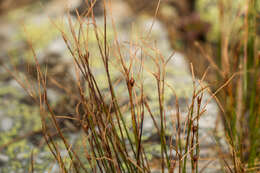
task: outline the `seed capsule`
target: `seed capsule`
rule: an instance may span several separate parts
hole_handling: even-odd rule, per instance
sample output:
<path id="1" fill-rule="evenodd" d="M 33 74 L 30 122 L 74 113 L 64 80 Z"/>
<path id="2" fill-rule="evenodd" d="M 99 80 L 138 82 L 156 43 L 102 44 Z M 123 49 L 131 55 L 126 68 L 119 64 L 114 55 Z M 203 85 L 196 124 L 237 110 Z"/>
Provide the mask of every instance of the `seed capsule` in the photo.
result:
<path id="1" fill-rule="evenodd" d="M 197 132 L 198 128 L 195 124 L 192 129 L 194 131 L 192 132 Z"/>
<path id="2" fill-rule="evenodd" d="M 133 87 L 135 82 L 135 81 L 132 77 L 129 81 L 130 86 Z"/>
<path id="3" fill-rule="evenodd" d="M 199 158 L 198 156 L 194 156 L 193 159 L 194 162 L 197 162 Z"/>

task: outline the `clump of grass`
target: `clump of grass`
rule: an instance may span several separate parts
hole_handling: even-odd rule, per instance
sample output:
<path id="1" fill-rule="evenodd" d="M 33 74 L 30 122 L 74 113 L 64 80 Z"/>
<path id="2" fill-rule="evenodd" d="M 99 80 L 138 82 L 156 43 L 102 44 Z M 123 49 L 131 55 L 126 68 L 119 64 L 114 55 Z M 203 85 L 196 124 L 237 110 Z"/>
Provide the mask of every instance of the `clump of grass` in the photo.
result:
<path id="1" fill-rule="evenodd" d="M 206 109 L 202 105 L 203 92 L 207 89 L 202 83 L 206 75 L 206 71 L 199 83 L 196 87 L 193 66 L 191 65 L 193 77 L 193 95 L 191 99 L 191 103 L 188 108 L 187 119 L 183 128 L 181 122 L 182 118 L 179 109 L 178 100 L 176 95 L 176 112 L 172 115 L 178 118 L 176 123 L 173 117 L 172 124 L 174 130 L 170 137 L 176 139 L 176 144 L 166 140 L 166 109 L 164 105 L 164 99 L 165 88 L 169 87 L 172 91 L 173 96 L 175 92 L 165 79 L 167 64 L 171 58 L 165 58 L 155 46 L 149 46 L 144 39 L 140 38 L 140 42 L 129 42 L 130 47 L 129 52 L 130 58 L 125 58 L 122 53 L 122 46 L 117 37 L 116 29 L 114 26 L 114 44 L 110 44 L 107 38 L 107 11 L 109 4 L 104 0 L 104 29 L 101 33 L 94 17 L 93 8 L 95 2 L 88 4 L 89 8 L 86 11 L 85 16 L 77 15 L 77 21 L 79 25 L 79 30 L 75 29 L 70 18 L 68 18 L 70 30 L 70 36 L 60 29 L 63 38 L 73 58 L 76 79 L 74 83 L 65 85 L 74 85 L 77 90 L 75 112 L 74 116 L 60 116 L 56 114 L 48 100 L 48 94 L 47 90 L 48 76 L 47 68 L 43 70 L 38 61 L 32 44 L 28 40 L 28 44 L 32 49 L 37 79 L 37 86 L 31 88 L 29 79 L 24 83 L 16 79 L 28 93 L 39 105 L 41 111 L 42 131 L 45 141 L 58 164 L 61 172 L 151 172 L 151 165 L 144 147 L 143 134 L 144 116 L 150 116 L 160 138 L 160 149 L 161 153 L 160 162 L 160 168 L 162 172 L 168 171 L 172 173 L 176 170 L 185 173 L 189 168 L 193 172 L 199 172 L 200 149 L 199 130 L 199 119 Z M 147 71 L 143 57 L 148 56 L 154 64 L 154 71 L 148 71 L 156 82 L 157 92 L 152 94 L 157 94 L 158 98 L 157 102 L 159 107 L 158 113 L 159 121 L 156 120 L 157 112 L 152 112 L 146 95 L 144 91 L 143 80 L 143 72 Z M 60 118 L 72 120 L 77 123 L 83 134 L 81 145 L 83 152 L 79 150 L 69 143 L 58 121 Z M 128 103 L 123 107 L 119 100 L 121 96 L 116 90 L 116 83 L 112 80 L 111 73 L 111 58 L 115 58 L 122 74 L 122 79 L 125 83 Z M 91 63 L 96 57 L 102 60 L 106 78 L 105 82 L 108 84 L 109 94 L 109 99 L 105 98 L 107 94 L 102 91 Z M 88 33 L 92 28 L 96 38 L 96 43 L 99 49 L 99 56 L 94 57 L 88 44 Z M 54 138 L 51 131 L 53 126 L 68 154 L 69 161 L 65 158 L 61 156 L 61 147 Z M 141 53 L 141 58 L 132 53 L 133 44 Z M 126 113 L 125 109 L 130 111 L 131 122 L 126 122 Z M 31 158 L 31 172 L 33 172 L 33 152 Z M 153 51 L 154 57 L 149 53 Z M 187 166 L 189 161 L 191 166 Z M 65 88 L 58 84 L 56 84 L 60 87 Z M 216 93 L 211 96 L 213 98 Z"/>
<path id="2" fill-rule="evenodd" d="M 256 29 L 256 1 L 248 1 L 248 7 L 244 18 L 243 39 L 236 44 L 230 43 L 229 33 L 223 27 L 219 36 L 218 58 L 214 59 L 205 51 L 203 45 L 196 43 L 197 47 L 213 68 L 213 80 L 218 79 L 217 86 L 204 86 L 203 81 L 213 81 L 207 75 L 207 69 L 198 74 L 202 76 L 197 87 L 195 81 L 195 70 L 191 64 L 191 69 L 193 77 L 193 92 L 184 127 L 181 122 L 182 118 L 179 109 L 177 95 L 176 98 L 176 112 L 172 115 L 177 118 L 172 120 L 173 131 L 170 138 L 176 138 L 176 144 L 166 140 L 166 127 L 165 88 L 170 88 L 173 95 L 176 95 L 174 91 L 165 79 L 167 64 L 171 58 L 164 58 L 155 45 L 151 46 L 146 42 L 146 38 L 139 38 L 139 42 L 129 41 L 129 58 L 124 57 L 122 51 L 123 45 L 118 41 L 116 29 L 113 22 L 114 32 L 114 44 L 111 44 L 107 38 L 107 16 L 110 4 L 104 0 L 104 15 L 103 32 L 97 24 L 93 12 L 95 1 L 88 4 L 89 8 L 84 12 L 84 16 L 77 15 L 77 21 L 80 29 L 75 29 L 70 17 L 69 19 L 70 35 L 66 34 L 63 30 L 58 28 L 73 58 L 76 80 L 72 83 L 65 85 L 74 85 L 77 91 L 73 98 L 76 102 L 73 116 L 61 116 L 56 114 L 48 100 L 48 94 L 47 90 L 48 76 L 47 68 L 43 70 L 38 61 L 32 44 L 28 40 L 28 45 L 32 48 L 38 86 L 32 87 L 28 78 L 24 83 L 17 79 L 18 81 L 39 106 L 41 112 L 43 136 L 52 154 L 60 167 L 60 172 L 151 172 L 152 168 L 144 146 L 143 135 L 145 116 L 150 116 L 160 139 L 160 168 L 162 172 L 172 172 L 176 171 L 185 173 L 189 171 L 194 172 L 204 171 L 199 169 L 200 158 L 199 119 L 205 111 L 205 106 L 202 106 L 203 91 L 211 89 L 212 93 L 211 99 L 215 98 L 219 103 L 232 158 L 232 163 L 224 159 L 226 169 L 231 172 L 256 171 L 259 158 L 259 124 L 260 106 L 258 102 L 259 98 L 259 52 L 257 52 Z M 76 123 L 83 134 L 80 144 L 83 151 L 70 144 L 57 119 L 71 120 Z M 156 82 L 158 98 L 157 102 L 159 109 L 156 113 L 151 108 L 145 92 L 143 74 L 149 72 Z M 125 84 L 125 93 L 127 93 L 127 105 L 120 102 L 121 95 L 116 89 L 116 82 L 112 79 L 111 68 L 115 68 L 111 64 L 112 59 L 116 59 L 117 66 L 122 74 L 122 79 Z M 96 58 L 101 58 L 103 65 L 105 79 L 102 83 L 107 83 L 109 92 L 107 94 L 102 90 L 94 72 L 94 68 L 91 62 Z M 89 45 L 88 36 L 90 29 L 94 32 L 97 46 L 100 54 L 96 57 Z M 62 146 L 54 139 L 51 131 L 53 126 L 67 152 L 69 160 L 60 155 Z M 146 69 L 144 57 L 148 56 L 154 64 L 153 72 Z M 220 2 L 220 21 L 224 21 L 224 8 Z M 127 112 L 124 110 L 130 110 L 131 122 L 126 121 Z M 32 152 L 31 159 L 31 173 L 34 169 Z M 136 50 L 141 51 L 141 58 L 136 55 Z M 55 83 L 58 87 L 65 89 L 61 84 Z M 159 122 L 156 117 L 158 113 Z M 156 13 L 158 13 L 159 4 Z"/>
<path id="3" fill-rule="evenodd" d="M 259 2 L 254 0 L 244 2 L 245 9 L 242 13 L 242 6 L 239 11 L 238 9 L 235 18 L 233 13 L 229 14 L 229 10 L 234 2 L 230 1 L 219 1 L 219 20 L 220 24 L 219 33 L 218 47 L 216 50 L 214 47 L 208 50 L 213 50 L 213 54 L 206 50 L 210 45 L 197 42 L 194 44 L 200 51 L 202 55 L 199 60 L 197 59 L 198 55 L 197 53 L 196 60 L 191 55 L 190 62 L 197 61 L 206 57 L 209 64 L 212 68 L 212 72 L 206 79 L 210 84 L 214 82 L 214 85 L 210 86 L 212 91 L 216 91 L 219 86 L 222 85 L 223 81 L 229 81 L 217 95 L 217 99 L 219 100 L 221 111 L 220 113 L 224 124 L 228 143 L 230 144 L 230 154 L 231 152 L 233 162 L 232 167 L 235 172 L 256 171 L 260 156 L 259 149 L 260 118 L 259 120 L 260 111 L 259 98 L 260 94 L 258 81 L 260 77 L 259 48 L 259 36 L 257 36 L 257 27 L 259 27 L 257 23 L 257 7 Z M 196 70 L 201 70 L 198 74 L 208 67 L 204 65 L 202 68 Z M 240 27 L 238 21 L 242 18 L 244 21 Z"/>
<path id="4" fill-rule="evenodd" d="M 236 34 L 241 38 L 236 42 L 232 42 L 231 38 L 232 26 L 225 27 L 225 8 L 224 2 L 220 2 L 220 22 L 222 23 L 220 31 L 219 46 L 219 56 L 214 60 L 217 67 L 219 75 L 218 76 L 219 80 L 227 80 L 234 77 L 234 78 L 223 90 L 218 97 L 224 109 L 222 114 L 227 134 L 228 141 L 231 146 L 231 151 L 233 159 L 234 171 L 237 172 L 245 172 L 248 166 L 250 170 L 254 170 L 252 168 L 257 166 L 257 162 L 259 159 L 259 140 L 257 136 L 259 136 L 260 122 L 259 117 L 260 113 L 259 104 L 259 91 L 257 81 L 260 75 L 259 70 L 259 51 L 257 51 L 259 45 L 256 39 L 257 35 L 256 30 L 257 2 L 253 0 L 245 2 L 246 8 L 243 27 L 241 25 L 241 31 Z"/>

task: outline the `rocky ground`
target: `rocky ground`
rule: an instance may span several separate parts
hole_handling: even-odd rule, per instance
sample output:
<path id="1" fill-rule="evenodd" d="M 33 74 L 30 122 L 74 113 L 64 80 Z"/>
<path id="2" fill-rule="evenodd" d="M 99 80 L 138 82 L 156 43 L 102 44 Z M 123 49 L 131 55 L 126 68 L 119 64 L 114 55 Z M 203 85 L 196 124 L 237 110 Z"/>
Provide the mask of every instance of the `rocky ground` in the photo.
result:
<path id="1" fill-rule="evenodd" d="M 26 71 L 26 62 L 32 63 L 31 52 L 26 43 L 26 38 L 30 38 L 36 50 L 38 59 L 42 65 L 48 65 L 49 74 L 61 82 L 67 84 L 74 79 L 72 58 L 69 53 L 59 32 L 50 21 L 51 20 L 60 24 L 64 27 L 64 31 L 68 27 L 64 13 L 65 10 L 55 10 L 52 5 L 45 8 L 35 4 L 11 11 L 1 17 L 0 30 L 0 63 L 5 65 L 14 73 L 14 64 L 19 72 L 18 79 L 24 81 L 23 75 Z M 41 122 L 37 105 L 29 97 L 5 69 L 0 68 L 0 168 L 0 173 L 15 172 L 25 172 L 29 170 L 31 154 L 33 153 L 34 157 L 35 172 L 57 172 L 58 168 L 44 143 L 39 131 L 41 127 Z M 184 122 L 188 110 L 187 106 L 190 102 L 193 88 L 189 65 L 182 54 L 175 52 L 172 59 L 167 66 L 166 80 L 174 89 L 178 98 L 183 121 Z M 213 132 L 217 119 L 217 106 L 214 101 L 210 101 L 206 107 L 207 111 L 203 115 L 200 120 L 201 158 L 201 169 L 210 162 L 204 172 L 218 172 L 220 165 L 215 152 L 215 135 Z M 154 20 L 147 16 L 133 16 L 130 11 L 124 3 L 120 1 L 113 6 L 113 14 L 119 36 L 119 42 L 127 48 L 127 42 L 135 36 L 143 37 L 148 31 Z M 152 125 L 150 117 L 146 116 L 144 123 L 144 133 L 146 142 L 147 150 L 150 154 L 150 159 L 154 161 L 154 173 L 158 168 L 155 158 L 159 157 L 158 144 L 158 140 L 154 134 L 156 128 Z M 146 41 L 153 45 L 153 40 L 156 40 L 156 44 L 162 55 L 168 57 L 173 51 L 170 46 L 165 29 L 158 21 L 154 22 L 150 39 Z M 57 108 L 57 112 L 67 113 L 71 113 L 69 109 L 58 108 L 65 104 L 70 105 L 65 96 L 63 91 L 56 87 L 50 84 L 48 91 L 49 99 L 53 106 Z M 153 111 L 158 110 L 156 91 L 155 81 L 150 73 L 145 73 L 145 82 L 144 80 L 145 93 L 148 97 Z M 166 89 L 165 94 L 165 104 L 168 108 L 166 114 L 168 134 L 172 133 L 172 125 L 170 119 L 174 118 L 175 106 L 175 99 L 170 89 Z M 107 85 L 103 82 L 104 78 L 104 71 L 100 59 L 95 58 L 93 64 L 98 82 L 105 92 Z M 112 74 L 114 79 L 122 78 L 122 74 L 119 72 L 117 64 L 111 60 Z M 125 92 L 124 82 L 117 84 L 116 91 L 123 101 L 125 97 Z M 71 143 L 77 143 L 77 140 L 80 136 L 80 131 L 73 133 L 67 133 Z M 90 43 L 94 58 L 97 51 L 94 37 L 90 37 Z M 108 32 L 111 42 L 113 41 L 113 30 L 110 21 L 108 27 Z M 146 59 L 146 64 L 148 68 L 153 66 L 151 60 Z M 206 104 L 209 94 L 205 94 L 203 103 Z M 129 52 L 124 52 L 126 59 L 130 60 Z M 98 16 L 97 22 L 102 24 L 103 18 Z"/>

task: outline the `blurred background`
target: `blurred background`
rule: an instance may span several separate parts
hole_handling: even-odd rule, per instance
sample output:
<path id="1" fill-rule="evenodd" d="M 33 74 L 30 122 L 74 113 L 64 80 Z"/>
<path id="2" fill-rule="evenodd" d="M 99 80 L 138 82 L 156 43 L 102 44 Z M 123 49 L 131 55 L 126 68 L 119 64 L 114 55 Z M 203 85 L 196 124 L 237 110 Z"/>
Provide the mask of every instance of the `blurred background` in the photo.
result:
<path id="1" fill-rule="evenodd" d="M 0 173 L 15 172 L 28 172 L 30 165 L 30 161 L 34 155 L 35 172 L 57 172 L 58 168 L 47 147 L 41 134 L 41 120 L 37 103 L 34 102 L 17 82 L 12 75 L 26 83 L 25 74 L 33 81 L 28 85 L 36 85 L 36 77 L 34 72 L 33 57 L 32 51 L 28 39 L 35 50 L 39 62 L 43 67 L 48 66 L 48 73 L 50 77 L 48 88 L 49 99 L 53 106 L 56 114 L 65 115 L 73 114 L 76 101 L 68 97 L 63 89 L 55 85 L 55 81 L 60 83 L 73 93 L 78 89 L 69 83 L 75 82 L 72 58 L 62 38 L 59 28 L 69 33 L 68 16 L 75 22 L 77 17 L 76 9 L 80 15 L 84 16 L 88 7 L 87 3 L 81 0 L 0 0 L 0 62 L 1 66 L 0 71 Z M 157 46 L 165 57 L 169 57 L 174 50 L 175 54 L 168 70 L 168 79 L 176 91 L 180 103 L 181 111 L 185 113 L 185 109 L 190 100 L 192 92 L 192 79 L 190 71 L 190 63 L 193 63 L 197 80 L 201 78 L 208 68 L 205 82 L 209 84 L 212 92 L 216 90 L 235 73 L 242 69 L 241 64 L 244 53 L 240 51 L 243 47 L 245 37 L 244 24 L 250 8 L 245 0 L 230 1 L 212 0 L 161 0 L 159 5 L 157 0 L 112 0 L 111 10 L 116 26 L 120 41 L 127 42 L 135 36 L 141 37 L 146 35 L 153 25 L 150 38 L 152 43 L 155 39 Z M 205 148 L 202 152 L 208 160 L 204 164 L 212 164 L 206 172 L 218 172 L 221 168 L 216 153 L 210 152 L 216 144 L 212 132 L 218 128 L 220 136 L 224 137 L 223 117 L 219 116 L 219 109 L 215 100 L 208 103 L 206 115 L 201 120 L 202 136 L 205 141 Z M 253 84 L 247 83 L 247 90 L 255 91 L 253 103 L 254 115 L 259 115 L 259 69 L 259 65 L 260 3 L 255 1 L 255 18 L 254 33 L 255 41 L 252 64 L 247 68 L 257 69 L 253 76 L 248 76 L 248 81 L 257 81 Z M 235 105 L 234 109 L 242 109 L 238 115 L 248 118 L 251 114 L 247 109 L 250 105 L 239 106 L 234 104 L 239 97 L 234 92 L 238 89 L 233 87 L 240 82 L 238 77 L 227 90 L 220 94 L 219 99 L 223 106 L 225 110 L 223 114 L 228 116 L 231 110 L 225 109 Z M 77 126 L 72 122 L 67 120 L 58 123 L 69 130 L 68 137 L 73 145 L 79 138 Z M 103 4 L 101 0 L 97 0 L 93 10 L 97 21 L 101 28 L 104 14 Z M 146 133 L 148 142 L 158 142 L 158 139 L 153 139 L 153 127 L 148 126 L 150 122 L 147 118 Z M 97 67 L 97 78 L 101 81 L 103 80 L 101 64 L 98 60 L 94 63 Z M 108 39 L 113 40 L 113 28 L 108 20 Z M 174 104 L 175 98 L 170 96 L 165 99 L 169 106 Z M 153 147 L 151 151 L 151 158 L 159 155 Z M 245 150 L 244 160 L 250 157 L 250 151 Z M 90 44 L 95 45 L 95 37 L 90 35 Z M 251 39 L 249 25 L 248 34 L 247 40 Z M 238 128 L 245 128 L 249 131 L 245 124 Z M 97 47 L 93 46 L 93 51 L 98 51 Z M 250 145 L 249 139 L 245 145 Z M 107 90 L 105 84 L 102 89 Z M 231 59 L 226 63 L 225 59 Z M 153 92 L 153 88 L 147 90 Z M 255 153 L 259 154 L 259 148 Z M 205 99 L 210 97 L 206 94 Z M 156 159 L 154 159 L 155 165 L 156 170 Z M 208 69 L 209 65 L 214 67 Z M 260 133 L 258 128 L 256 134 Z M 248 57 L 252 56 L 248 52 Z M 122 90 L 119 85 L 118 90 Z M 244 135 L 248 134 L 243 131 Z"/>

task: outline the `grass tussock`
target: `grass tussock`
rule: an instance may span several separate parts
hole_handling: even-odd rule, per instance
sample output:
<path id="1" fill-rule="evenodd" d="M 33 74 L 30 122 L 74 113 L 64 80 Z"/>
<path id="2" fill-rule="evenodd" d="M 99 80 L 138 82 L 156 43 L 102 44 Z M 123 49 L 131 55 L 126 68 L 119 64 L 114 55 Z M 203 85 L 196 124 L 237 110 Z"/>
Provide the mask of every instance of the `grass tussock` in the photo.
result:
<path id="1" fill-rule="evenodd" d="M 247 3 L 248 7 L 244 18 L 243 39 L 236 45 L 229 44 L 230 40 L 229 35 L 224 31 L 219 34 L 219 57 L 215 59 L 211 58 L 200 44 L 196 44 L 203 55 L 208 60 L 215 71 L 214 79 L 218 79 L 218 87 L 205 86 L 202 81 L 207 80 L 207 69 L 203 74 L 199 83 L 195 82 L 195 71 L 191 63 L 191 68 L 193 79 L 193 92 L 184 127 L 182 123 L 177 96 L 176 100 L 176 112 L 172 115 L 177 118 L 172 120 L 173 131 L 171 137 L 175 139 L 175 143 L 170 140 L 166 140 L 166 121 L 165 88 L 170 88 L 175 96 L 174 91 L 165 79 L 167 64 L 171 58 L 163 57 L 157 48 L 146 43 L 146 38 L 139 38 L 139 42 L 128 41 L 130 58 L 124 58 L 122 51 L 122 45 L 118 40 L 115 25 L 112 19 L 114 35 L 114 44 L 110 43 L 107 38 L 107 15 L 111 13 L 110 2 L 104 1 L 104 15 L 103 32 L 99 28 L 94 17 L 93 8 L 95 2 L 89 3 L 84 16 L 77 15 L 77 21 L 80 29 L 76 30 L 69 17 L 70 36 L 62 30 L 58 28 L 73 58 L 76 79 L 74 83 L 66 84 L 75 86 L 76 94 L 72 96 L 76 102 L 73 116 L 65 116 L 57 115 L 48 100 L 47 84 L 48 80 L 48 69 L 40 66 L 33 48 L 32 44 L 28 41 L 34 55 L 37 85 L 32 87 L 28 79 L 24 82 L 18 81 L 39 106 L 41 111 L 42 131 L 45 141 L 58 164 L 61 172 L 152 172 L 153 166 L 147 156 L 143 138 L 143 127 L 145 116 L 149 116 L 153 120 L 153 124 L 160 139 L 160 159 L 159 167 L 162 172 L 200 172 L 206 168 L 199 168 L 200 160 L 200 144 L 204 142 L 199 139 L 199 132 L 200 128 L 199 119 L 205 111 L 205 107 L 202 103 L 203 93 L 211 90 L 211 99 L 216 99 L 220 106 L 231 158 L 224 159 L 220 156 L 216 159 L 223 159 L 223 171 L 228 172 L 256 172 L 259 159 L 259 117 L 260 113 L 259 96 L 259 51 L 257 51 L 257 42 L 255 38 L 256 28 L 256 18 L 255 5 L 256 1 L 252 0 Z M 156 113 L 152 111 L 145 93 L 143 73 L 147 71 L 143 57 L 149 56 L 155 66 L 154 71 L 148 71 L 156 82 L 158 98 L 157 102 L 159 109 Z M 83 134 L 80 142 L 82 151 L 71 145 L 57 119 L 68 119 L 76 123 Z M 118 68 L 122 75 L 127 95 L 127 103 L 122 106 L 120 102 L 121 97 L 116 90 L 116 85 L 111 76 L 111 59 L 116 59 Z M 99 57 L 102 61 L 105 74 L 109 92 L 105 93 L 101 89 L 91 62 Z M 91 28 L 94 32 L 97 46 L 99 50 L 99 56 L 94 57 L 88 42 L 88 33 Z M 50 130 L 54 128 L 68 154 L 68 158 L 61 156 L 61 144 L 57 143 Z M 141 58 L 131 51 L 134 45 L 141 53 Z M 126 122 L 126 110 L 130 110 L 131 122 Z M 220 21 L 224 19 L 223 8 L 220 3 Z M 64 86 L 56 83 L 58 87 L 64 89 L 69 96 L 70 94 Z M 31 157 L 31 173 L 34 169 L 33 164 L 33 151 Z M 156 117 L 157 113 L 159 117 L 159 122 Z"/>

